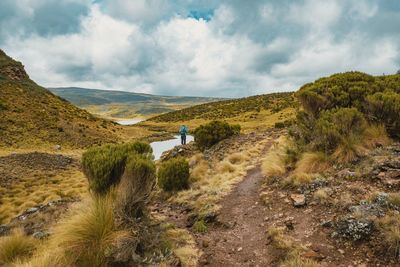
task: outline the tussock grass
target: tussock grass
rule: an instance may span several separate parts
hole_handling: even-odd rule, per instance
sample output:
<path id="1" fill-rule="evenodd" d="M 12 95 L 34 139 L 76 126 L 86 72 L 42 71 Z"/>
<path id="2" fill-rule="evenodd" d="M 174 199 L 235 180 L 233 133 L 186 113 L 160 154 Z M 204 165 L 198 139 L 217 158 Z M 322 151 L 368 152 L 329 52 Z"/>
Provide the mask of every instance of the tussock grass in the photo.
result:
<path id="1" fill-rule="evenodd" d="M 22 229 L 17 229 L 12 235 L 3 237 L 0 240 L 0 264 L 8 265 L 12 263 L 17 260 L 21 260 L 30 256 L 33 252 L 37 246 L 36 241 L 32 238 L 25 235 Z"/>
<path id="2" fill-rule="evenodd" d="M 248 160 L 248 156 L 243 153 L 237 152 L 238 153 L 234 153 L 229 156 L 228 155 L 228 160 L 230 163 L 235 165 L 240 164 L 244 161 Z"/>
<path id="3" fill-rule="evenodd" d="M 217 172 L 218 174 L 231 173 L 236 172 L 234 171 L 238 168 L 236 166 L 232 164 L 229 160 L 224 160 L 218 164 L 217 167 Z"/>
<path id="4" fill-rule="evenodd" d="M 393 212 L 389 212 L 385 217 L 376 220 L 376 224 L 381 231 L 382 235 L 383 233 L 384 240 L 389 249 L 393 252 L 394 256 L 399 260 L 400 260 L 400 214 L 397 214 Z"/>
<path id="5" fill-rule="evenodd" d="M 284 138 L 280 138 L 274 146 L 270 148 L 270 149 L 265 156 L 262 161 L 262 166 L 261 166 L 263 174 L 269 177 L 278 176 L 280 176 L 286 173 L 286 165 L 285 161 L 286 153 L 286 139 Z"/>
<path id="6" fill-rule="evenodd" d="M 114 211 L 114 197 L 115 191 L 105 196 L 87 200 L 83 202 L 74 210 L 75 212 L 71 217 L 67 218 L 55 226 L 54 233 L 50 239 L 29 261 L 25 262 L 23 266 L 41 267 L 42 266 L 107 266 L 107 259 L 108 253 L 112 248 L 114 243 L 119 239 L 127 237 L 129 235 L 126 231 L 118 230 L 115 222 Z M 51 252 L 49 255 L 49 248 L 51 248 Z"/>
<path id="7" fill-rule="evenodd" d="M 167 229 L 163 235 L 164 240 L 171 245 L 172 249 L 176 255 L 180 260 L 183 266 L 197 266 L 199 259 L 201 255 L 201 251 L 199 250 L 193 237 L 186 229 L 171 228 Z"/>
<path id="8" fill-rule="evenodd" d="M 301 255 L 296 255 L 298 254 L 294 255 L 285 260 L 284 262 L 279 265 L 279 267 L 319 267 L 322 266 L 318 263 L 314 261 L 308 259 L 304 259 L 299 256 Z"/>
<path id="9" fill-rule="evenodd" d="M 68 169 L 59 172 L 53 176 L 43 171 L 27 173 L 25 178 L 18 179 L 18 182 L 12 183 L 11 182 L 9 190 L 0 186 L 0 223 L 7 223 L 14 217 L 21 213 L 25 210 L 39 204 L 43 204 L 53 200 L 68 197 L 83 197 L 87 192 L 87 180 L 81 172 L 77 169 Z M 53 181 L 58 181 L 58 183 L 53 183 Z"/>
<path id="10" fill-rule="evenodd" d="M 388 198 L 389 203 L 393 205 L 393 206 L 400 207 L 400 193 L 390 193 L 389 196 L 389 200 Z"/>
<path id="11" fill-rule="evenodd" d="M 313 193 L 313 199 L 317 201 L 319 203 L 324 204 L 328 204 L 329 202 L 329 198 L 330 198 L 328 189 L 326 188 L 321 188 L 319 189 Z"/>
<path id="12" fill-rule="evenodd" d="M 295 168 L 294 172 L 298 174 L 301 173 L 311 174 L 312 173 L 321 173 L 329 169 L 330 167 L 329 160 L 327 156 L 323 153 L 321 152 L 307 152 L 303 154 L 302 155 L 300 159 L 296 164 L 296 168 Z"/>
<path id="13" fill-rule="evenodd" d="M 283 260 L 279 265 L 281 267 L 319 267 L 320 265 L 313 261 L 307 259 L 303 259 L 300 255 L 304 248 L 300 245 L 296 243 L 294 239 L 290 236 L 284 234 L 284 229 L 279 227 L 272 226 L 268 229 L 267 234 L 268 238 L 272 241 L 271 244 L 274 248 L 283 252 L 282 256 Z"/>
<path id="14" fill-rule="evenodd" d="M 190 178 L 191 182 L 193 182 L 197 181 L 203 177 L 205 177 L 208 172 L 210 171 L 208 162 L 202 159 L 200 159 L 196 165 L 194 167 L 191 172 Z"/>

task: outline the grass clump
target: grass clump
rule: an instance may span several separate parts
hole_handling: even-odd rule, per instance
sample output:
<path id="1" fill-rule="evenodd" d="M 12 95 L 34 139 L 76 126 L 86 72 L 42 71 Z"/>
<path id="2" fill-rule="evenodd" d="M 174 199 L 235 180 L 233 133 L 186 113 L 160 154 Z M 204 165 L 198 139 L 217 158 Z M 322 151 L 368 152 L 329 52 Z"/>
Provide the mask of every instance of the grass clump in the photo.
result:
<path id="1" fill-rule="evenodd" d="M 107 266 L 107 254 L 116 240 L 122 236 L 127 235 L 126 231 L 118 231 L 115 220 L 114 209 L 115 211 L 113 195 L 110 193 L 105 196 L 95 198 L 81 206 L 79 212 L 59 225 L 56 229 L 51 245 L 56 248 L 60 249 L 61 257 L 67 265 L 78 266 Z"/>
<path id="2" fill-rule="evenodd" d="M 152 152 L 151 148 L 148 144 L 140 142 L 120 145 L 109 144 L 102 146 L 89 149 L 82 156 L 82 166 L 85 174 L 89 181 L 90 189 L 97 193 L 102 194 L 106 193 L 111 186 L 118 183 L 125 169 L 126 161 L 129 155 L 135 154 L 139 154 L 149 158 Z"/>
<path id="3" fill-rule="evenodd" d="M 202 233 L 206 232 L 208 228 L 206 222 L 203 220 L 199 220 L 195 222 L 192 227 L 195 232 Z"/>
<path id="4" fill-rule="evenodd" d="M 291 256 L 279 265 L 279 267 L 319 267 L 322 266 L 318 263 L 309 259 L 304 259 L 297 255 L 298 254 Z"/>
<path id="5" fill-rule="evenodd" d="M 8 265 L 12 263 L 17 260 L 22 260 L 27 257 L 31 256 L 36 247 L 36 244 L 34 239 L 25 235 L 23 230 L 17 230 L 15 233 L 9 236 L 2 237 L 0 240 L 0 264 Z"/>
<path id="6" fill-rule="evenodd" d="M 389 212 L 386 216 L 377 220 L 376 223 L 378 227 L 383 235 L 385 243 L 392 252 L 395 258 L 396 256 L 397 260 L 400 260 L 400 214 L 397 214 L 393 212 Z"/>
<path id="7" fill-rule="evenodd" d="M 208 148 L 225 139 L 236 134 L 240 134 L 240 125 L 231 125 L 226 122 L 218 121 L 212 121 L 212 122 L 202 125 L 195 129 L 194 134 L 194 138 L 196 143 L 201 150 Z"/>
<path id="8" fill-rule="evenodd" d="M 286 140 L 285 140 L 281 138 L 267 153 L 264 158 L 263 158 L 261 167 L 262 169 L 263 174 L 269 177 L 272 177 L 281 176 L 286 173 Z"/>
<path id="9" fill-rule="evenodd" d="M 166 191 L 177 191 L 189 188 L 189 164 L 184 158 L 180 157 L 179 158 L 175 158 L 167 161 L 163 163 L 160 167 L 158 171 L 158 183 L 161 188 Z"/>

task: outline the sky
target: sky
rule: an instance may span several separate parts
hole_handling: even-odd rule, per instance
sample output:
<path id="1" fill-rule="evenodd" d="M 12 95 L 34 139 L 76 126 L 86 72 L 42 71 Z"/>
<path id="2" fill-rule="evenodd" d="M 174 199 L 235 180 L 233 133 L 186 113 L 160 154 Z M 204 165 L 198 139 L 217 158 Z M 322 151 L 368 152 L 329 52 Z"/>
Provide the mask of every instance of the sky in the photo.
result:
<path id="1" fill-rule="evenodd" d="M 185 0 L 0 0 L 0 48 L 14 58 L 22 62 L 31 78 L 41 85 L 47 87 L 83 87 L 167 95 L 182 95 L 228 97 L 238 97 L 282 91 L 294 91 L 304 84 L 334 73 L 356 70 L 376 75 L 395 73 L 400 67 L 400 0 Z"/>

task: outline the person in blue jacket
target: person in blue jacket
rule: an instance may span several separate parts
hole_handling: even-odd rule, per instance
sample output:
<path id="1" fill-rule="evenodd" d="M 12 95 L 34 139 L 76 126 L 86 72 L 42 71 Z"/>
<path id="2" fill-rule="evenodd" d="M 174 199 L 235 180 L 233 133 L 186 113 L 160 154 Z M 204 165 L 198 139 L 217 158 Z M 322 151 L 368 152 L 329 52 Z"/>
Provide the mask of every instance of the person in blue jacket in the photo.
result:
<path id="1" fill-rule="evenodd" d="M 181 136 L 181 145 L 186 145 L 186 136 L 188 133 L 188 128 L 184 125 L 183 124 L 180 128 L 179 132 Z"/>

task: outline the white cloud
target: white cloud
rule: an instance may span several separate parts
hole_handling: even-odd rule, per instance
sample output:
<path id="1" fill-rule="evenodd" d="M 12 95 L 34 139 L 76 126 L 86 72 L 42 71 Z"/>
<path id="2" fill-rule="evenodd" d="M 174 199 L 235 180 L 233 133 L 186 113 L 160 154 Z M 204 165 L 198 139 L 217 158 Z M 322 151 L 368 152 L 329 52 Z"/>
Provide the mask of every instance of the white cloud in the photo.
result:
<path id="1" fill-rule="evenodd" d="M 363 24 L 358 22 L 377 17 L 382 10 L 367 0 L 359 2 L 306 0 L 301 4 L 297 1 L 287 5 L 277 5 L 272 2 L 253 2 L 251 7 L 255 13 L 249 13 L 240 1 L 222 1 L 214 11 L 213 18 L 209 21 L 187 17 L 183 11 L 184 7 L 171 11 L 173 7 L 164 0 L 138 1 L 119 1 L 108 1 L 104 4 L 91 4 L 90 12 L 78 21 L 79 31 L 44 36 L 34 31 L 30 35 L 18 34 L 3 40 L 5 51 L 25 64 L 31 77 L 40 84 L 50 87 L 61 86 L 77 86 L 174 95 L 192 95 L 239 96 L 285 90 L 295 90 L 305 82 L 309 82 L 324 75 L 350 70 L 359 70 L 375 74 L 390 73 L 399 68 L 399 35 L 377 38 L 368 31 L 361 31 Z M 35 12 L 34 4 L 45 2 L 23 0 L 30 5 L 21 8 L 26 16 Z M 84 3 L 88 0 L 62 0 Z M 342 23 L 352 21 L 349 25 Z"/>

